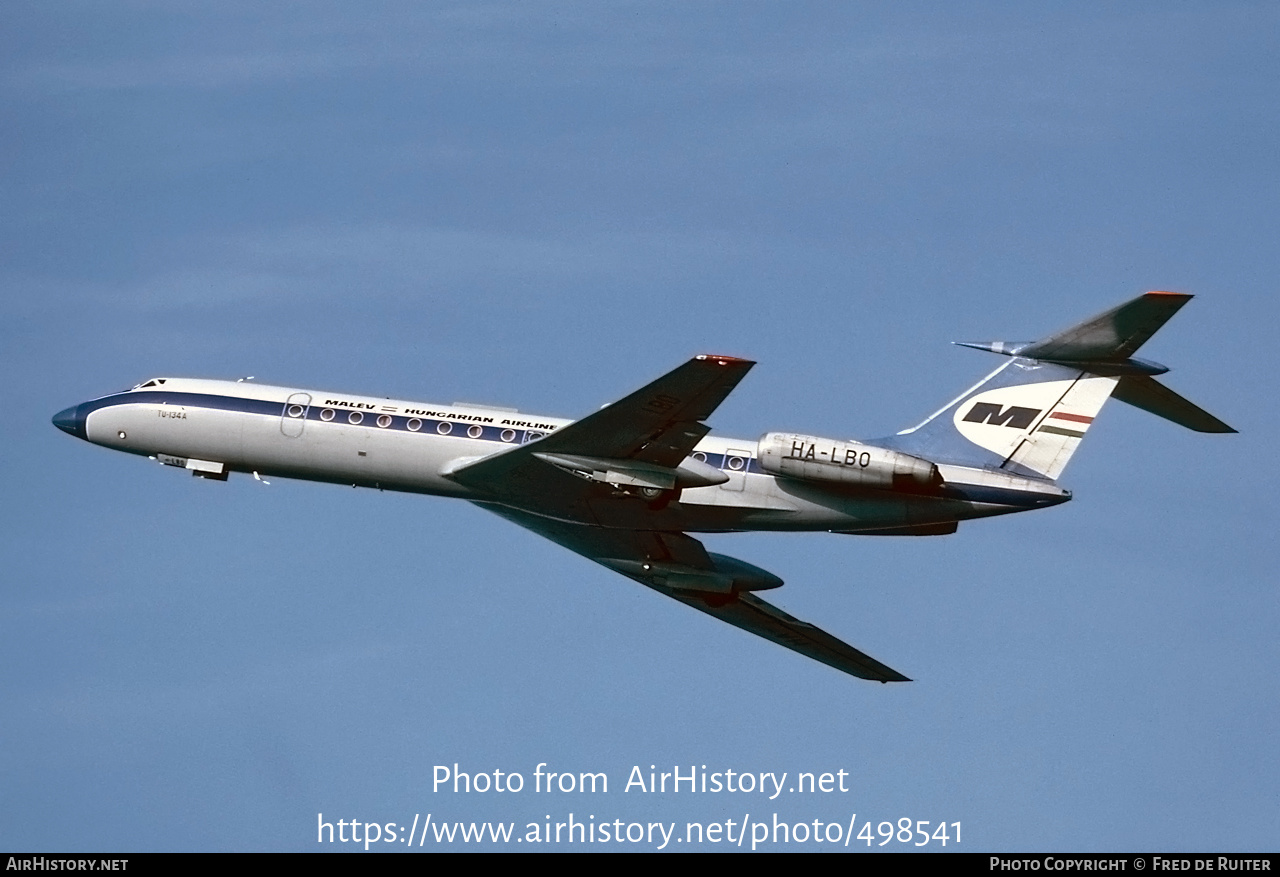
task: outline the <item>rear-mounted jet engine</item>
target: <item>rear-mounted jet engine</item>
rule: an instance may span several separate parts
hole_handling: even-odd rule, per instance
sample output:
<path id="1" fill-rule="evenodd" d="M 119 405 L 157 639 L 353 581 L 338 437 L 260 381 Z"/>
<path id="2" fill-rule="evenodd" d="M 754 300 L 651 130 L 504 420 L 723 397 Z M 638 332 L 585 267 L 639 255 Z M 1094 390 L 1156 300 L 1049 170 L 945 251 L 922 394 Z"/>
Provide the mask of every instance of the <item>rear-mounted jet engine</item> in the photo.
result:
<path id="1" fill-rule="evenodd" d="M 792 433 L 768 433 L 759 440 L 757 456 L 761 466 L 767 473 L 804 480 L 870 488 L 901 490 L 919 492 L 941 486 L 942 479 L 936 465 L 924 459 L 876 446 L 853 441 L 842 441 Z"/>

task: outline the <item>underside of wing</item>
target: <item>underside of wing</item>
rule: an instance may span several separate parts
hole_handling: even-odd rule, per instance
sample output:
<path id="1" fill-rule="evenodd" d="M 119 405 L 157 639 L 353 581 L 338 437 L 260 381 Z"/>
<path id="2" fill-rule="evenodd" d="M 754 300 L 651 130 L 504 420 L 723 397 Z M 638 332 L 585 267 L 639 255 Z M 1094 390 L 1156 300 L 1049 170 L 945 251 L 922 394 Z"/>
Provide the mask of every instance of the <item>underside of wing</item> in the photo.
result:
<path id="1" fill-rule="evenodd" d="M 701 543 L 686 534 L 600 528 L 557 521 L 491 503 L 476 504 L 646 586 L 726 622 L 851 675 L 880 682 L 911 680 L 817 627 L 796 618 L 756 596 L 753 591 L 782 586 L 782 581 L 768 572 L 734 558 L 706 552 Z"/>
<path id="2" fill-rule="evenodd" d="M 733 600 L 718 606 L 689 595 L 667 592 L 672 596 L 719 619 L 859 678 L 882 682 L 904 682 L 912 680 L 814 625 L 796 618 L 751 593 L 741 593 Z"/>

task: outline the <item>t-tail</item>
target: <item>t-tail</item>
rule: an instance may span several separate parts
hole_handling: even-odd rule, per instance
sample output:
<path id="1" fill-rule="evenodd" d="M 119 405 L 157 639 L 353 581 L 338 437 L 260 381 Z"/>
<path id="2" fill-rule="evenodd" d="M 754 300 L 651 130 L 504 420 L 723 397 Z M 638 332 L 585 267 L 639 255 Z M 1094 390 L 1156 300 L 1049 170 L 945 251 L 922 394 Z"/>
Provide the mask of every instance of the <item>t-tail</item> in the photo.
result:
<path id="1" fill-rule="evenodd" d="M 1004 470 L 1013 474 L 1057 480 L 1107 400 L 1111 396 L 1196 431 L 1229 433 L 1237 431 L 1157 381 L 1154 376 L 1169 371 L 1164 365 L 1135 358 L 1134 353 L 1193 296 L 1169 292 L 1150 292 L 1075 326 L 1036 342 L 956 343 L 1011 357 L 991 374 L 917 426 L 880 443 L 940 463 Z"/>

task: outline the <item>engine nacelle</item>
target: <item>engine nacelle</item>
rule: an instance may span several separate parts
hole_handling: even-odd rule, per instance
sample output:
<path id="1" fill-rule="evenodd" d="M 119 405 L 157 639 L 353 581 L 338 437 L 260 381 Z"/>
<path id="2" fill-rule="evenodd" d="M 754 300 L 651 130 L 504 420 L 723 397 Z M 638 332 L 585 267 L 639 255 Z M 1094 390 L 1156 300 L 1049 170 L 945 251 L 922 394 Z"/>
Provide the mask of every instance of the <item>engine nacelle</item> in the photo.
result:
<path id="1" fill-rule="evenodd" d="M 676 590 L 710 594 L 732 595 L 737 593 L 778 588 L 784 584 L 783 580 L 769 572 L 739 559 L 708 552 L 713 569 L 701 569 L 684 564 L 642 560 L 602 558 L 599 562 L 622 574 L 653 582 Z"/>
<path id="2" fill-rule="evenodd" d="M 802 480 L 871 488 L 926 491 L 943 483 L 937 466 L 926 460 L 888 449 L 853 441 L 842 441 L 798 434 L 768 433 L 759 440 L 757 455 L 760 465 L 766 472 Z"/>

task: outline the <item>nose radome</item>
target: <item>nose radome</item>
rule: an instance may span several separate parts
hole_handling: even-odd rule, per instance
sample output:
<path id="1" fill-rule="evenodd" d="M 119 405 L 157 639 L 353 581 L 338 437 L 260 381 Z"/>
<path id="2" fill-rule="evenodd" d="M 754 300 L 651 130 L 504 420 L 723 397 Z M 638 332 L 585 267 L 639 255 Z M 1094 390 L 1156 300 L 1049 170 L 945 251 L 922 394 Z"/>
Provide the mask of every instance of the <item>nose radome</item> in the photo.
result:
<path id="1" fill-rule="evenodd" d="M 79 412 L 80 406 L 76 405 L 65 409 L 54 415 L 52 422 L 59 429 L 69 434 L 82 439 L 87 438 L 84 425 L 84 418 Z"/>

